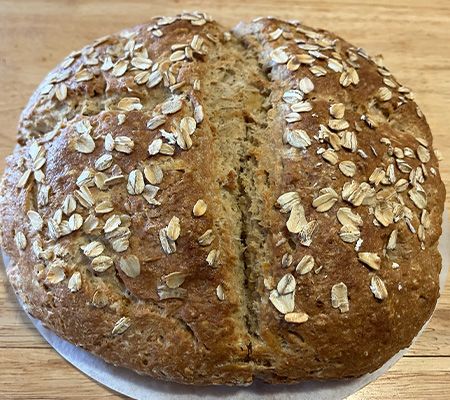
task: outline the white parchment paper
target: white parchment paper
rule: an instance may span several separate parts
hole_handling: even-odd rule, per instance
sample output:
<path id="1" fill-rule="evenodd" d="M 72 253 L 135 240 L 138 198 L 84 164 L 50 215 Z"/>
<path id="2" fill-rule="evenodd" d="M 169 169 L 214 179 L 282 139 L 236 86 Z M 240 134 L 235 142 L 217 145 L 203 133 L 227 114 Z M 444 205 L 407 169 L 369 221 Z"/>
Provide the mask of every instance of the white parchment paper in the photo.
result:
<path id="1" fill-rule="evenodd" d="M 394 364 L 399 360 L 408 349 L 404 349 L 395 355 L 380 368 L 371 374 L 367 374 L 359 378 L 340 381 L 306 382 L 293 385 L 271 385 L 258 381 L 246 387 L 208 386 L 210 387 L 191 386 L 158 381 L 123 368 L 113 366 L 84 350 L 79 348 L 60 338 L 42 325 L 40 321 L 29 316 L 35 327 L 53 348 L 63 357 L 86 375 L 109 388 L 134 399 L 145 400 L 181 400 L 214 399 L 231 399 L 254 400 L 258 399 L 271 400 L 331 400 L 342 399 L 354 393 L 383 374 Z M 443 260 L 440 278 L 440 291 L 443 292 L 450 260 L 450 230 L 447 211 L 443 217 L 443 234 L 440 239 L 439 248 Z M 415 339 L 423 332 L 428 322 L 426 323 Z M 5 266 L 8 260 L 4 258 Z"/>

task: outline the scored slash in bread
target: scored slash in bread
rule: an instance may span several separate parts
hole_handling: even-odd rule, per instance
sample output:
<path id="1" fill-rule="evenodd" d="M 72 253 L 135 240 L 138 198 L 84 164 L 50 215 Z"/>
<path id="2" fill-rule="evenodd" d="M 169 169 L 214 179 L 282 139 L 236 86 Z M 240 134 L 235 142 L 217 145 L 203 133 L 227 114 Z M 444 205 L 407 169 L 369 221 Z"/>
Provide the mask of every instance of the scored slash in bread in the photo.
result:
<path id="1" fill-rule="evenodd" d="M 29 313 L 65 339 L 113 363 L 156 378 L 192 384 L 247 384 L 257 378 L 274 383 L 294 383 L 302 380 L 356 377 L 374 370 L 402 348 L 408 346 L 433 311 L 439 292 L 440 255 L 437 249 L 445 192 L 440 178 L 430 130 L 409 89 L 400 85 L 378 57 L 373 58 L 330 32 L 310 28 L 300 23 L 263 17 L 228 32 L 203 13 L 188 13 L 172 17 L 159 17 L 146 24 L 100 39 L 67 57 L 40 85 L 22 114 L 18 130 L 18 144 L 7 165 L 1 188 L 0 217 L 3 250 L 11 259 L 6 273 Z"/>

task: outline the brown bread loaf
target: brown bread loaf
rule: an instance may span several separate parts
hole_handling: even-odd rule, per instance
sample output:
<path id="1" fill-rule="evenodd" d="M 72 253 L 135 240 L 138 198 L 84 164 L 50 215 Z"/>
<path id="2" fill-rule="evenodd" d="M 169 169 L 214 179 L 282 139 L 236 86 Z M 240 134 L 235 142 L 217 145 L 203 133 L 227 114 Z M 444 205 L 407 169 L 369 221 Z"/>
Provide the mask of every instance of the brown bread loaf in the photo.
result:
<path id="1" fill-rule="evenodd" d="M 271 383 L 294 383 L 302 380 L 356 377 L 374 370 L 411 342 L 431 314 L 439 294 L 440 255 L 437 249 L 445 194 L 427 122 L 413 99 L 413 92 L 396 81 L 379 57 L 372 58 L 332 33 L 293 22 L 262 18 L 228 32 L 201 12 L 154 19 L 149 23 L 103 38 L 70 55 L 44 79 L 23 112 L 18 129 L 18 145 L 8 160 L 0 191 L 2 248 L 11 260 L 6 273 L 28 312 L 62 337 L 110 362 L 159 379 L 194 384 L 248 384 L 257 377 Z"/>

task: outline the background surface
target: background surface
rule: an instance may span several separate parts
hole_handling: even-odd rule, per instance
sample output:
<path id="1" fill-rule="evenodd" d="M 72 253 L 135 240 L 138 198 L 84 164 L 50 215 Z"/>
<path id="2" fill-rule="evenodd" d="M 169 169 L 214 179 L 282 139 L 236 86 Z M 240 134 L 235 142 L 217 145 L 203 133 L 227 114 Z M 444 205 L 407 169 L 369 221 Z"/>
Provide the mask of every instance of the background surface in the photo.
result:
<path id="1" fill-rule="evenodd" d="M 367 1 L 348 0 L 332 1 L 282 1 L 218 0 L 202 1 L 134 0 L 130 1 L 112 0 L 99 2 L 67 0 L 61 1 L 25 0 L 10 1 L 0 0 L 0 170 L 4 167 L 4 157 L 11 152 L 15 142 L 15 131 L 20 112 L 33 90 L 49 70 L 59 62 L 72 50 L 80 48 L 96 38 L 145 21 L 156 15 L 171 15 L 183 10 L 204 10 L 225 26 L 232 27 L 240 20 L 249 20 L 254 17 L 270 15 L 299 20 L 311 25 L 334 31 L 355 45 L 363 47 L 372 55 L 383 53 L 386 63 L 403 85 L 413 88 L 418 103 L 426 116 L 434 134 L 434 145 L 442 152 L 441 173 L 449 192 L 450 174 L 450 0 L 389 0 Z M 0 399 L 118 399 L 122 398 L 92 381 L 62 359 L 39 335 L 18 305 L 2 270 L 0 274 Z M 400 399 L 450 399 L 450 281 L 442 295 L 433 318 L 426 331 L 405 357 L 381 378 L 349 398 L 349 400 Z M 449 194 L 446 207 L 450 209 Z"/>

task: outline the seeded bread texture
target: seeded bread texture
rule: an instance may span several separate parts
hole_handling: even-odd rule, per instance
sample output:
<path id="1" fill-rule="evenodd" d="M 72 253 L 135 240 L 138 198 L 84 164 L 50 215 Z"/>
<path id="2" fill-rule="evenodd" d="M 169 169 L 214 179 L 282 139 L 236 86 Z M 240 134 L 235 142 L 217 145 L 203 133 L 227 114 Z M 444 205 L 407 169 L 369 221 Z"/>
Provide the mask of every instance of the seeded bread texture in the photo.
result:
<path id="1" fill-rule="evenodd" d="M 272 18 L 262 18 L 227 31 L 203 13 L 188 13 L 173 17 L 159 17 L 146 24 L 101 39 L 68 56 L 40 85 L 22 114 L 18 130 L 18 145 L 8 160 L 0 191 L 1 246 L 10 259 L 7 275 L 28 312 L 65 339 L 113 363 L 156 378 L 183 383 L 243 385 L 258 379 L 273 383 L 292 383 L 312 379 L 337 379 L 355 377 L 375 370 L 401 349 L 409 345 L 432 312 L 439 295 L 440 256 L 437 249 L 445 194 L 433 148 L 430 130 L 409 89 L 400 85 L 378 57 L 373 58 L 330 32 Z"/>

